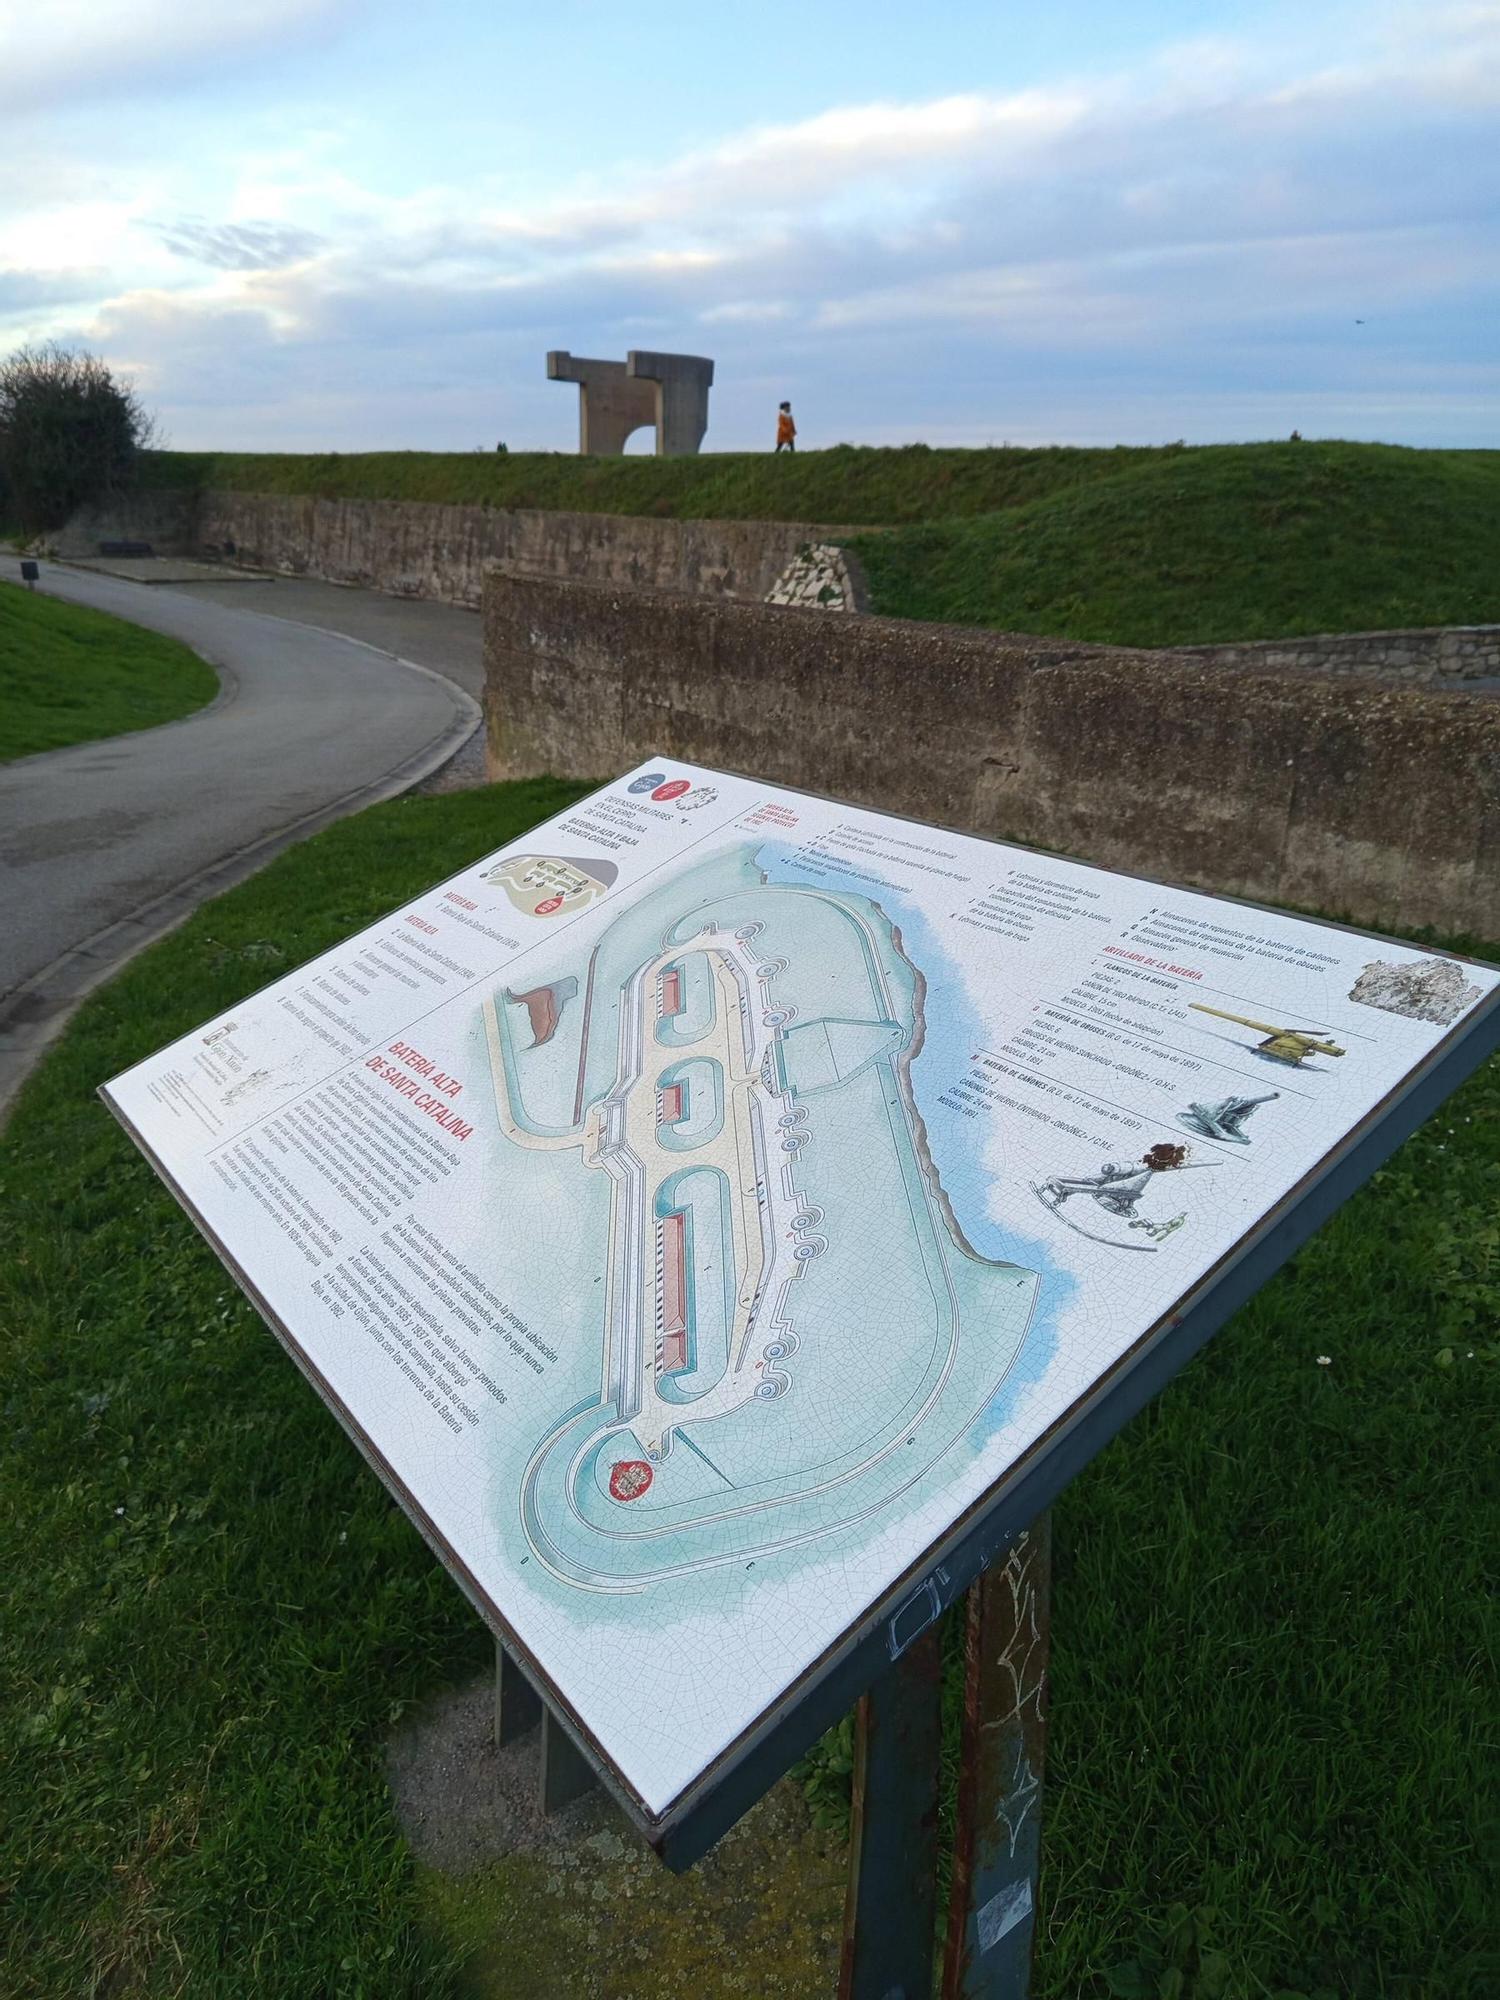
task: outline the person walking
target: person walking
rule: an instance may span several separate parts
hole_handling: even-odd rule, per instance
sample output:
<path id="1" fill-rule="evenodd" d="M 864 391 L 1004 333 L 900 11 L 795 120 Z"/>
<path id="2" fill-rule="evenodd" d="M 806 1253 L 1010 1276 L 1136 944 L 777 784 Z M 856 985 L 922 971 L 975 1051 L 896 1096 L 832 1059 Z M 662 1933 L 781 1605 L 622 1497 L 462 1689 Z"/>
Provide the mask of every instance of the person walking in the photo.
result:
<path id="1" fill-rule="evenodd" d="M 775 451 L 777 455 L 784 449 L 795 454 L 796 427 L 789 401 L 783 401 L 779 407 Z"/>

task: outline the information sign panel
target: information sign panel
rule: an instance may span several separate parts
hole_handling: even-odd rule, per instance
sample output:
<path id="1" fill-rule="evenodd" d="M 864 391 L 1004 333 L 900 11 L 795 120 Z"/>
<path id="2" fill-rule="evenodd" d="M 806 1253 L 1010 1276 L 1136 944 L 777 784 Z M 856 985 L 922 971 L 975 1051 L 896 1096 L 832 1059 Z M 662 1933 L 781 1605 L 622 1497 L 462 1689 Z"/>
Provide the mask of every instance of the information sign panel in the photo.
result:
<path id="1" fill-rule="evenodd" d="M 1070 1469 L 1060 1439 L 1095 1449 L 1154 1385 L 1292 1246 L 1369 1169 L 1498 1038 L 1496 970 L 1351 931 L 961 835 L 660 758 L 617 781 L 117 1078 L 103 1093 L 400 1499 L 646 1829 L 662 1843 L 696 1817 L 699 1847 L 757 1787 L 746 1771 L 795 1706 L 810 1718 L 862 1646 L 893 1657 L 1025 1518 L 996 1512 L 1007 1492 L 1045 1501 Z"/>

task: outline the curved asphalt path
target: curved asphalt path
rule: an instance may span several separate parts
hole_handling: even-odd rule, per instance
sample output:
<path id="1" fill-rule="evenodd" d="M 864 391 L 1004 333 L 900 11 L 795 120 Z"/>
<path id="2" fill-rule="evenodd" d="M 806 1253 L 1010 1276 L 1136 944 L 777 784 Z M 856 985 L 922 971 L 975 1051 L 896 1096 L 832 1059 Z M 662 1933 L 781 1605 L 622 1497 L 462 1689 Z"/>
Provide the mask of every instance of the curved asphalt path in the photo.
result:
<path id="1" fill-rule="evenodd" d="M 253 608 L 275 584 L 238 586 L 232 603 L 47 565 L 41 588 L 58 598 L 95 607 L 186 641 L 217 667 L 221 684 L 217 699 L 191 717 L 154 729 L 40 754 L 0 767 L 0 1111 L 79 1001 L 144 945 L 164 933 L 204 900 L 246 876 L 281 848 L 354 809 L 404 791 L 443 765 L 476 730 L 479 707 L 456 681 L 378 646 Z M 364 592 L 336 592 L 318 618 L 378 629 L 386 601 Z"/>

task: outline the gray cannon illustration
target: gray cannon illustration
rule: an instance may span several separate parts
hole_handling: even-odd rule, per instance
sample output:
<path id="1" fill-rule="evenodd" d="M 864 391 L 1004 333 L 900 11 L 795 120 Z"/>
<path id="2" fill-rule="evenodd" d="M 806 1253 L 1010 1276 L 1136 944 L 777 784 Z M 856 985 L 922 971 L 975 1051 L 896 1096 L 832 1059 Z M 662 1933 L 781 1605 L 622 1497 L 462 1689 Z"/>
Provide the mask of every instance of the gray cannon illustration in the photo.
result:
<path id="1" fill-rule="evenodd" d="M 1192 1102 L 1186 1110 L 1177 1114 L 1177 1121 L 1189 1129 L 1211 1139 L 1243 1145 L 1250 1145 L 1250 1136 L 1241 1128 L 1257 1106 L 1279 1099 L 1280 1093 L 1273 1091 L 1259 1096 L 1230 1096 L 1214 1102 Z"/>

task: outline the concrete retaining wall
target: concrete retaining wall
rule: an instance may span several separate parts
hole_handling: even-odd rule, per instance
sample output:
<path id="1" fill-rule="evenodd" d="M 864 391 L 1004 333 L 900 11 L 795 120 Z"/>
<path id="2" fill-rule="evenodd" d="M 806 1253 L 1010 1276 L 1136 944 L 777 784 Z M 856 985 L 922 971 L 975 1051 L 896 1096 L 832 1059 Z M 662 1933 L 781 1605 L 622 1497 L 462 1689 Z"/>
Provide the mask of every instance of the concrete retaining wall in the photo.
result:
<path id="1" fill-rule="evenodd" d="M 627 587 L 661 588 L 697 595 L 764 598 L 801 549 L 851 531 L 780 522 L 683 521 L 538 510 L 493 510 L 475 506 L 266 496 L 209 490 L 200 497 L 198 542 L 255 567 L 477 606 L 481 603 L 484 568 L 497 561 L 519 573 L 590 580 Z"/>
<path id="2" fill-rule="evenodd" d="M 1469 679 L 1500 675 L 1500 624 L 1438 628 L 1418 628 L 1354 634 L 1325 634 L 1292 639 L 1185 648 L 1180 651 L 1219 669 L 1361 677 L 1418 685 L 1449 678 Z"/>
<path id="3" fill-rule="evenodd" d="M 758 773 L 777 781 L 1154 876 L 1377 924 L 1500 934 L 1500 704 L 1483 697 L 1214 670 L 1185 655 L 1135 652 L 945 627 L 493 574 L 486 589 L 487 726 L 490 775 L 604 777 L 654 753 Z"/>
<path id="4" fill-rule="evenodd" d="M 862 530 L 799 523 L 686 521 L 544 510 L 497 510 L 475 505 L 325 499 L 183 489 L 142 494 L 104 510 L 84 510 L 52 541 L 59 556 L 92 555 L 102 539 L 148 540 L 159 554 L 215 553 L 244 565 L 479 607 L 485 567 L 497 562 L 513 573 L 717 597 L 864 610 L 866 600 L 858 565 L 837 543 Z M 1423 685 L 1435 680 L 1500 676 L 1500 625 L 1327 635 L 1184 649 L 1217 671 L 1336 676 Z"/>
<path id="5" fill-rule="evenodd" d="M 188 555 L 196 549 L 198 538 L 198 495 L 183 488 L 141 492 L 102 506 L 83 507 L 62 528 L 46 538 L 48 547 L 61 558 L 97 556 L 101 541 L 128 540 L 148 543 L 157 555 Z"/>

